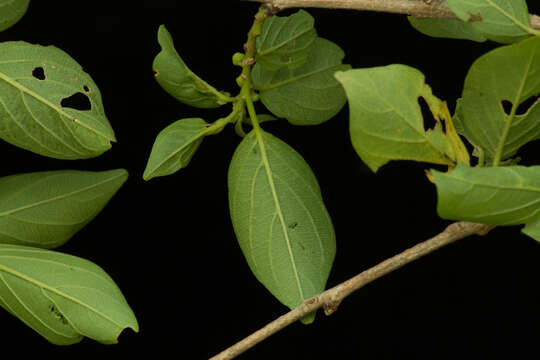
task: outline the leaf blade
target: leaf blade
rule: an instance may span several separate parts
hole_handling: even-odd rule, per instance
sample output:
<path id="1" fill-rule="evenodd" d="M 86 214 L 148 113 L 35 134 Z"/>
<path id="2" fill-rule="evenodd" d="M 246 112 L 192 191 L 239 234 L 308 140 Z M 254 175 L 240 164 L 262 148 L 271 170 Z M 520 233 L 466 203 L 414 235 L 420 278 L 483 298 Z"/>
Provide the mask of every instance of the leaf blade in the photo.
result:
<path id="1" fill-rule="evenodd" d="M 417 18 L 413 16 L 409 16 L 408 19 L 411 25 L 418 31 L 429 36 L 439 38 L 464 39 L 479 42 L 483 42 L 488 39 L 476 30 L 471 23 L 455 19 L 444 19 L 422 18 Z"/>
<path id="2" fill-rule="evenodd" d="M 23 17 L 27 10 L 30 2 L 30 0 L 0 0 L 0 31 L 3 31 L 9 28 L 15 24 Z"/>

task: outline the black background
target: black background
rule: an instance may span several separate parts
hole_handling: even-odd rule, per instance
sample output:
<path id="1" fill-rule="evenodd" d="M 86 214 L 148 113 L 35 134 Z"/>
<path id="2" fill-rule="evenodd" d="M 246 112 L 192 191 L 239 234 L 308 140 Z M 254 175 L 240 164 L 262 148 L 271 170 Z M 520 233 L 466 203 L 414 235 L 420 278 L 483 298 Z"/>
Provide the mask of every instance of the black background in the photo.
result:
<path id="1" fill-rule="evenodd" d="M 229 108 L 210 110 L 192 109 L 177 102 L 154 81 L 150 63 L 159 50 L 156 38 L 158 25 L 166 24 L 182 57 L 193 71 L 218 88 L 236 93 L 235 78 L 240 71 L 231 64 L 231 55 L 241 49 L 258 4 L 239 1 L 34 1 L 22 21 L 0 35 L 0 41 L 19 40 L 60 47 L 77 60 L 99 85 L 107 114 L 119 140 L 109 152 L 92 160 L 66 161 L 44 158 L 1 142 L 1 175 L 60 169 L 104 170 L 123 167 L 130 171 L 130 178 L 101 214 L 58 251 L 86 258 L 102 266 L 116 281 L 138 317 L 141 332 L 124 331 L 118 345 L 102 345 L 87 339 L 72 347 L 58 347 L 50 344 L 5 311 L 0 313 L 1 352 L 14 351 L 24 356 L 125 358 L 143 353 L 190 359 L 206 359 L 287 311 L 252 275 L 235 240 L 229 217 L 226 180 L 228 163 L 239 140 L 231 127 L 205 141 L 188 167 L 173 175 L 144 182 L 141 177 L 156 134 L 176 119 L 200 116 L 210 122 L 228 114 Z M 539 358 L 540 245 L 514 228 L 496 229 L 486 237 L 472 237 L 447 247 L 373 283 L 349 297 L 332 317 L 319 316 L 313 325 L 294 324 L 238 358 L 243 359 L 370 359 Z M 322 126 L 295 127 L 283 121 L 266 124 L 265 128 L 286 141 L 304 156 L 317 176 L 337 233 L 338 251 L 328 285 L 332 286 L 441 231 L 450 222 L 439 219 L 435 212 L 436 192 L 423 173 L 430 165 L 407 162 L 392 162 L 373 175 L 354 153 L 348 137 L 347 109 Z M 490 42 L 481 45 L 467 41 L 431 39 L 412 30 L 404 16 L 350 11 L 312 9 L 319 35 L 334 41 L 348 53 L 345 60 L 356 68 L 401 63 L 421 69 L 438 97 L 448 100 L 452 109 L 459 96 L 465 75 L 473 60 L 498 45 Z M 538 143 L 529 144 L 521 153 L 526 164 L 538 164 Z"/>

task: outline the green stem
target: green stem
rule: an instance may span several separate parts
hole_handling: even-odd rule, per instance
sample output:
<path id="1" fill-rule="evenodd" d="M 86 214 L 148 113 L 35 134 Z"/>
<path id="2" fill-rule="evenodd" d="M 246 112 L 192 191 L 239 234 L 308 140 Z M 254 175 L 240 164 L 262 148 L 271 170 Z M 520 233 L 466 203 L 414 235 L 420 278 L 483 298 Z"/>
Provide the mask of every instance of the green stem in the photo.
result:
<path id="1" fill-rule="evenodd" d="M 500 165 L 500 163 L 503 153 L 504 147 L 506 143 L 516 113 L 518 105 L 518 98 L 513 104 L 508 120 L 506 122 L 505 128 L 496 150 L 496 151 L 492 165 L 495 167 Z"/>

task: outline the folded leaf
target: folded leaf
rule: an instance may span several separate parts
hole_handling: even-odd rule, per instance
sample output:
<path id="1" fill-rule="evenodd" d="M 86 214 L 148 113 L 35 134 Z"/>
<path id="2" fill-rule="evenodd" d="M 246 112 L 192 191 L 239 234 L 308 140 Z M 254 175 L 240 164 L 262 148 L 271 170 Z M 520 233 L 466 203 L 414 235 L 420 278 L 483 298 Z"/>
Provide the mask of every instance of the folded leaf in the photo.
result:
<path id="1" fill-rule="evenodd" d="M 522 40 L 529 35 L 529 15 L 527 5 L 525 0 L 447 0 L 448 7 L 455 13 L 457 17 L 464 21 L 470 22 L 475 30 L 479 32 L 489 39 L 501 43 L 510 43 Z"/>
<path id="2" fill-rule="evenodd" d="M 154 143 L 143 177 L 146 181 L 154 177 L 170 175 L 187 166 L 201 143 L 207 131 L 207 124 L 203 119 L 197 118 L 188 118 L 179 120 L 168 126 L 159 133 Z"/>
<path id="3" fill-rule="evenodd" d="M 9 176 L 0 178 L 0 243 L 26 245 L 47 248 L 57 247 L 63 244 L 97 215 L 126 180 L 128 175 L 126 171 L 121 169 L 102 172 L 72 171 L 60 171 L 40 172 Z"/>
<path id="4" fill-rule="evenodd" d="M 244 137 L 233 157 L 228 174 L 230 211 L 235 232 L 243 252 L 252 271 L 260 282 L 279 300 L 291 309 L 297 307 L 302 301 L 323 291 L 335 256 L 335 235 L 331 220 L 324 205 L 317 181 L 310 168 L 299 154 L 282 141 L 270 134 L 262 131 L 258 135 L 254 130 Z M 313 321 L 314 314 L 303 320 L 307 323 Z"/>
<path id="5" fill-rule="evenodd" d="M 540 166 L 525 167 L 521 166 L 512 166 L 481 168 L 475 168 L 459 165 L 452 171 L 446 174 L 432 169 L 432 174 L 437 187 L 438 197 L 437 211 L 442 218 L 454 220 L 462 220 L 498 226 L 528 224 L 524 232 L 540 241 L 538 234 L 538 223 L 540 219 Z"/>
<path id="6" fill-rule="evenodd" d="M 67 345 L 76 343 L 87 337 L 106 344 L 115 343 L 122 330 L 129 327 L 138 333 L 137 320 L 121 292 L 111 278 L 98 266 L 86 260 L 57 252 L 21 246 L 0 244 L 0 306 L 17 317 L 52 343 L 59 345 Z"/>
<path id="7" fill-rule="evenodd" d="M 409 15 L 408 19 L 412 26 L 418 31 L 429 36 L 439 38 L 464 39 L 470 40 L 478 42 L 483 42 L 488 39 L 480 33 L 473 27 L 472 23 L 456 19 L 417 18 Z"/>
<path id="8" fill-rule="evenodd" d="M 162 88 L 179 101 L 188 105 L 199 108 L 214 108 L 223 105 L 226 95 L 221 93 L 191 71 L 183 61 L 174 47 L 173 40 L 170 34 L 163 24 L 158 29 L 158 41 L 162 49 L 155 58 L 152 65 L 155 72 L 155 78 Z"/>
<path id="9" fill-rule="evenodd" d="M 350 113 L 350 134 L 354 148 L 363 161 L 374 171 L 391 160 L 415 160 L 441 164 L 452 165 L 455 153 L 451 143 L 443 130 L 439 120 L 443 103 L 433 95 L 431 89 L 425 82 L 424 75 L 416 69 L 403 65 L 391 65 L 383 67 L 357 69 L 336 73 L 336 77 L 345 89 L 349 103 Z M 421 109 L 418 101 L 419 97 L 424 98 L 437 121 L 434 128 L 425 130 Z"/>
<path id="10" fill-rule="evenodd" d="M 114 133 L 105 115 L 99 90 L 88 74 L 84 72 L 79 64 L 63 51 L 53 46 L 44 47 L 23 42 L 0 42 L 0 138 L 12 144 L 39 154 L 60 159 L 79 159 L 95 157 L 109 149 L 111 141 L 115 141 Z"/>
<path id="11" fill-rule="evenodd" d="M 3 31 L 14 25 L 16 23 L 23 17 L 27 10 L 30 0 L 0 0 L 0 31 Z"/>
<path id="12" fill-rule="evenodd" d="M 260 91 L 260 96 L 263 103 L 272 113 L 278 117 L 285 118 L 294 125 L 315 125 L 327 121 L 339 112 L 345 103 L 346 99 L 342 88 L 332 75 L 337 71 L 351 68 L 341 63 L 344 53 L 338 46 L 326 39 L 318 38 L 305 64 L 301 67 L 295 70 L 283 68 L 275 72 L 270 72 L 257 63 L 253 68 L 252 77 L 255 88 Z"/>
<path id="13" fill-rule="evenodd" d="M 256 61 L 270 71 L 275 71 L 286 66 L 290 69 L 295 69 L 302 66 L 307 60 L 317 38 L 316 32 L 314 28 L 314 18 L 302 9 L 296 13 L 290 16 L 285 17 L 273 16 L 264 21 L 261 34 L 256 41 L 257 52 Z"/>
<path id="14" fill-rule="evenodd" d="M 465 81 L 461 104 L 461 121 L 465 131 L 472 142 L 482 148 L 490 158 L 497 158 L 503 160 L 515 154 L 519 148 L 528 142 L 540 138 L 540 109 L 537 102 L 526 112 L 520 115 L 516 112 L 519 105 L 534 96 L 540 95 L 540 38 L 530 38 L 519 43 L 498 48 L 477 59 L 471 67 Z M 512 106 L 509 111 L 504 109 L 504 102 L 508 102 Z"/>

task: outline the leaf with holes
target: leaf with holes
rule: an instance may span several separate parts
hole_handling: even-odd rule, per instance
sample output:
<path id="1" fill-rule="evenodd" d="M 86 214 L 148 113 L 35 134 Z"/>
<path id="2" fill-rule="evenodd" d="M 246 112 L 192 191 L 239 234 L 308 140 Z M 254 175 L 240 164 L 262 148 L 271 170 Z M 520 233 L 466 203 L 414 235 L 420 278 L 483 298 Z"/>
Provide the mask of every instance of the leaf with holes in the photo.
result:
<path id="1" fill-rule="evenodd" d="M 476 30 L 471 23 L 460 20 L 452 19 L 417 18 L 409 15 L 408 19 L 411 25 L 418 31 L 429 36 L 439 38 L 464 39 L 470 40 L 478 42 L 483 42 L 488 39 Z"/>
<path id="2" fill-rule="evenodd" d="M 39 154 L 59 159 L 83 159 L 97 156 L 108 150 L 115 139 L 113 131 L 106 117 L 98 88 L 88 74 L 84 72 L 79 64 L 63 51 L 53 46 L 32 45 L 21 41 L 5 42 L 0 44 L 0 138 L 12 144 Z M 77 103 L 80 98 L 84 101 L 81 105 Z"/>
<path id="3" fill-rule="evenodd" d="M 471 67 L 465 81 L 461 102 L 460 117 L 464 131 L 470 138 L 471 142 L 483 149 L 488 157 L 498 161 L 506 159 L 515 154 L 519 148 L 528 142 L 540 138 L 540 107 L 537 100 L 526 112 L 518 113 L 519 106 L 530 98 L 534 98 L 540 94 L 540 38 L 531 38 L 519 43 L 498 48 L 477 59 Z M 505 105 L 510 105 L 506 110 Z"/>
<path id="4" fill-rule="evenodd" d="M 390 65 L 383 67 L 357 69 L 336 73 L 336 77 L 344 87 L 349 101 L 350 115 L 350 135 L 354 148 L 363 161 L 374 171 L 391 160 L 412 160 L 451 165 L 456 156 L 452 145 L 445 133 L 439 120 L 443 103 L 433 95 L 431 89 L 425 82 L 424 75 L 416 69 L 403 65 Z M 419 102 L 420 97 L 425 100 L 437 122 L 433 128 L 426 131 Z"/>
<path id="5" fill-rule="evenodd" d="M 489 39 L 501 43 L 511 43 L 519 41 L 530 35 L 532 32 L 529 25 L 529 15 L 527 5 L 525 0 L 447 0 L 448 6 L 456 15 L 460 19 L 470 23 L 474 29 Z"/>
<path id="6" fill-rule="evenodd" d="M 296 13 L 287 17 L 272 16 L 264 21 L 260 36 L 256 40 L 257 55 L 255 61 L 269 71 L 276 71 L 283 67 L 294 69 L 298 68 L 305 64 L 317 38 L 316 32 L 314 28 L 314 18 L 302 9 Z"/>
<path id="7" fill-rule="evenodd" d="M 22 246 L 0 244 L 0 305 L 51 342 L 58 345 L 68 345 L 76 343 L 87 337 L 106 344 L 116 343 L 119 335 L 126 327 L 138 332 L 138 323 L 132 311 L 121 292 L 111 278 L 98 266 L 86 260 L 57 252 Z"/>
<path id="8" fill-rule="evenodd" d="M 344 56 L 343 52 L 337 45 L 326 39 L 318 38 L 304 66 L 294 70 L 285 67 L 275 72 L 270 72 L 257 63 L 253 69 L 252 78 L 256 90 L 260 91 L 260 96 L 263 103 L 275 116 L 285 118 L 294 125 L 316 125 L 328 120 L 338 113 L 345 103 L 346 99 L 342 88 L 332 75 L 337 71 L 347 69 L 351 67 L 341 63 Z"/>
<path id="9" fill-rule="evenodd" d="M 52 248 L 62 245 L 96 216 L 104 207 L 126 180 L 128 175 L 126 171 L 121 169 L 102 172 L 74 171 L 69 170 L 31 173 L 9 176 L 0 178 L 0 243 L 26 245 L 47 248 Z"/>
<path id="10" fill-rule="evenodd" d="M 228 101 L 228 95 L 220 92 L 192 72 L 183 61 L 174 47 L 173 40 L 170 34 L 163 24 L 158 29 L 158 41 L 162 49 L 155 58 L 152 65 L 155 72 L 155 78 L 163 89 L 182 103 L 199 108 L 213 108 L 221 106 Z"/>
<path id="11" fill-rule="evenodd" d="M 437 211 L 442 218 L 454 220 L 461 220 L 500 226 L 527 224 L 524 230 L 525 233 L 540 241 L 538 234 L 538 224 L 540 220 L 540 166 L 525 167 L 521 166 L 513 166 L 482 168 L 459 165 L 452 172 L 446 173 L 432 170 L 432 174 L 437 187 L 438 197 Z"/>
<path id="12" fill-rule="evenodd" d="M 170 175 L 187 166 L 198 148 L 207 132 L 207 124 L 203 119 L 197 118 L 188 118 L 179 120 L 168 126 L 158 134 L 154 144 L 145 170 L 143 176 L 144 180 L 149 180 L 154 177 Z"/>
<path id="13" fill-rule="evenodd" d="M 236 150 L 231 163 L 228 176 L 230 209 L 233 226 L 241 248 L 254 275 L 276 298 L 291 309 L 299 305 L 302 301 L 323 291 L 332 265 L 335 253 L 335 235 L 331 220 L 324 205 L 317 180 L 309 167 L 302 157 L 287 144 L 270 134 L 259 129 L 252 131 L 245 137 Z M 303 319 L 306 324 L 313 321 L 315 313 Z"/>
<path id="14" fill-rule="evenodd" d="M 0 31 L 3 31 L 9 28 L 19 21 L 24 15 L 28 8 L 30 0 L 0 0 Z"/>

